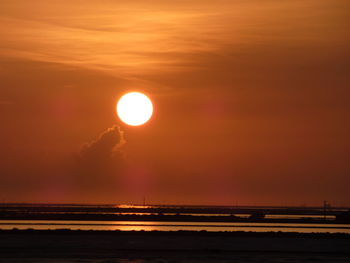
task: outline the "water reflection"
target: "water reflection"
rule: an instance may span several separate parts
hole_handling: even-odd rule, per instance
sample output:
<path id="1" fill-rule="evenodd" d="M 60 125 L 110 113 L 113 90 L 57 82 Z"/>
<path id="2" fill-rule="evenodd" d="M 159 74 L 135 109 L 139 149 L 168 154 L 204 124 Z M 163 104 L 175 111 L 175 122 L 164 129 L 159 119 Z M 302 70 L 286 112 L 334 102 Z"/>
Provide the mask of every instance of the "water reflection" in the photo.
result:
<path id="1" fill-rule="evenodd" d="M 11 229 L 15 228 L 20 229 L 36 229 L 40 230 L 45 229 L 60 229 L 83 230 L 110 230 L 133 231 L 177 231 L 181 230 L 194 231 L 244 231 L 265 232 L 269 232 L 273 231 L 310 233 L 314 232 L 325 233 L 350 233 L 350 224 L 304 224 L 282 223 L 255 223 L 203 222 L 155 222 L 133 221 L 78 221 L 32 220 L 0 220 L 0 229 Z"/>

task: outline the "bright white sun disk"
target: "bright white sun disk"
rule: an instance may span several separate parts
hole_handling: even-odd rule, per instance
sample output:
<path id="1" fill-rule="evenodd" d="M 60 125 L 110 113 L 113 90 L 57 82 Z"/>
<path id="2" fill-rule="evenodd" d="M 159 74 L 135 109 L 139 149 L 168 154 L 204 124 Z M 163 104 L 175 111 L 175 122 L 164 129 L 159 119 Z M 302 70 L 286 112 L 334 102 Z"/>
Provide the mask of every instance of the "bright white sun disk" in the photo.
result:
<path id="1" fill-rule="evenodd" d="M 116 110 L 119 118 L 125 123 L 132 126 L 138 126 L 143 124 L 147 122 L 151 118 L 153 111 L 153 106 L 151 100 L 145 95 L 139 92 L 131 92 L 122 96 L 118 101 Z"/>

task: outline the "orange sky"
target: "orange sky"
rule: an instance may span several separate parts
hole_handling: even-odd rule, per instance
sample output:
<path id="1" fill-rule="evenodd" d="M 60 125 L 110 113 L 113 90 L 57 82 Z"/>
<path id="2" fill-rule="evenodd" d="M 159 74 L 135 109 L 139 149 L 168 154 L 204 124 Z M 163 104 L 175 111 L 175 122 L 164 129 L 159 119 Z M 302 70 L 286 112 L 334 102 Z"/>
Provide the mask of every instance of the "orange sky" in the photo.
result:
<path id="1" fill-rule="evenodd" d="M 49 1 L 1 0 L 0 5 L 0 202 L 65 202 L 140 203 L 144 194 L 151 203 L 293 205 L 321 205 L 324 199 L 336 205 L 350 205 L 350 197 L 347 189 L 350 182 L 350 90 L 350 39 L 349 0 L 269 0 L 265 1 L 253 0 L 183 0 L 175 1 L 151 0 L 111 1 L 55 0 Z M 131 90 L 145 91 L 152 97 L 155 107 L 154 117 L 147 125 L 137 128 L 120 125 L 115 113 L 115 102 L 120 95 Z M 124 132 L 126 142 L 116 156 L 105 160 L 99 151 L 86 157 L 81 151 L 82 144 L 97 148 L 94 143 L 110 132 L 109 128 L 119 124 Z"/>

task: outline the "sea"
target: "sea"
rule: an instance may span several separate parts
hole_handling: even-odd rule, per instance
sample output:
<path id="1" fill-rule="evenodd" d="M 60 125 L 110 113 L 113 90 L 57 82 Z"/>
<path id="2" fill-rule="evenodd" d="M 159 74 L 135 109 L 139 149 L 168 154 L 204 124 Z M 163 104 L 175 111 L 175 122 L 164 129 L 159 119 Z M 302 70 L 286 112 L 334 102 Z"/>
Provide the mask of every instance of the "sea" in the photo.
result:
<path id="1" fill-rule="evenodd" d="M 179 207 L 169 206 L 125 206 L 121 205 L 113 206 L 55 205 L 11 204 L 2 204 L 0 207 L 0 230 L 20 229 L 49 230 L 56 230 L 61 229 L 76 230 L 143 231 L 189 231 L 228 232 L 242 231 L 249 232 L 288 232 L 311 233 L 346 233 L 350 234 L 350 224 L 340 224 L 335 222 L 335 215 L 347 209 L 335 209 L 326 213 L 320 208 L 287 209 L 283 208 L 253 207 L 241 207 L 232 209 L 227 207 L 187 207 L 183 206 Z M 314 219 L 315 223 L 309 222 L 305 223 L 295 222 L 251 222 L 193 222 L 179 221 L 173 222 L 168 220 L 163 222 L 161 220 L 151 221 L 135 220 L 131 221 L 95 220 L 64 220 L 66 214 L 87 214 L 91 213 L 95 214 L 138 215 L 149 215 L 155 212 L 163 211 L 162 215 L 172 215 L 205 216 L 211 217 L 229 215 L 233 213 L 226 213 L 236 211 L 235 215 L 245 219 L 251 215 L 244 212 L 261 211 L 265 211 L 265 219 Z M 62 214 L 62 220 L 48 220 L 44 218 L 39 220 L 27 220 L 24 215 L 20 220 L 14 220 L 8 217 L 1 217 L 2 214 L 12 214 L 30 215 L 34 213 L 42 215 L 58 214 Z"/>
<path id="2" fill-rule="evenodd" d="M 160 222 L 138 221 L 80 221 L 50 220 L 0 220 L 0 229 L 6 230 L 13 229 L 55 230 L 59 229 L 80 230 L 109 230 L 132 231 L 210 231 L 217 232 L 221 231 L 226 232 L 242 231 L 249 232 L 288 232 L 311 233 L 346 233 L 350 234 L 350 224 L 307 224 L 275 223 L 238 223 L 216 222 Z"/>

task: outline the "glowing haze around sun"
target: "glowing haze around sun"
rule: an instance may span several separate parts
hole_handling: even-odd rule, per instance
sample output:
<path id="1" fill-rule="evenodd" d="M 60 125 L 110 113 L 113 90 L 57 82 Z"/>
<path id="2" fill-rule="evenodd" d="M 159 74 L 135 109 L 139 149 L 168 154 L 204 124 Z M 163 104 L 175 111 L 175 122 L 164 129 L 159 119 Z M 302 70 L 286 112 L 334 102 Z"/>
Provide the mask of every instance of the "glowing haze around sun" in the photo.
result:
<path id="1" fill-rule="evenodd" d="M 134 126 L 138 126 L 144 124 L 151 118 L 153 111 L 153 105 L 151 101 L 145 94 L 138 92 L 130 92 L 122 96 L 119 100 L 116 107 L 117 114 L 121 121 L 129 125 Z"/>

